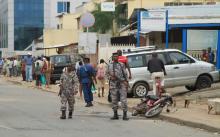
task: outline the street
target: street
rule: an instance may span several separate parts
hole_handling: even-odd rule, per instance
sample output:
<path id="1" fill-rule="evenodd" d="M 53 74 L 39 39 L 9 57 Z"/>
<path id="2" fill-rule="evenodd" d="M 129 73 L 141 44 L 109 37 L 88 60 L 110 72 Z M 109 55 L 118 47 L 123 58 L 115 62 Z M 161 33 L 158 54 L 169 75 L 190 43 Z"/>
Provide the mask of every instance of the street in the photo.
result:
<path id="1" fill-rule="evenodd" d="M 116 136 L 125 137 L 144 137 L 148 136 L 155 137 L 190 137 L 188 136 L 197 137 L 212 137 L 219 136 L 212 133 L 197 129 L 187 127 L 166 122 L 158 120 L 154 120 L 132 117 L 131 117 L 129 113 L 130 121 L 123 121 L 120 117 L 120 121 L 112 121 L 109 119 L 112 115 L 111 108 L 105 106 L 101 106 L 95 103 L 95 106 L 92 108 L 85 108 L 84 105 L 86 104 L 79 99 L 76 100 L 75 109 L 73 119 L 61 120 L 59 119 L 60 113 L 59 109 L 60 105 L 59 99 L 57 95 L 53 93 L 45 92 L 38 90 L 14 85 L 10 83 L 6 83 L 0 80 L 0 131 L 1 137 L 89 137 L 103 137 L 101 136 L 110 137 Z M 121 110 L 119 113 L 121 114 Z"/>

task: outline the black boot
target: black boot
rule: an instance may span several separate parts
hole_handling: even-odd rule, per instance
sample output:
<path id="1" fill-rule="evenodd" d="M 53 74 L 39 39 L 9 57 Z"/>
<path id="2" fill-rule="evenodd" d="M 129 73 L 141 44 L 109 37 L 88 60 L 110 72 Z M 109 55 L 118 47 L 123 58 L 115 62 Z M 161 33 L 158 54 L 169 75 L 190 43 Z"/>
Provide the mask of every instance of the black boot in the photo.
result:
<path id="1" fill-rule="evenodd" d="M 119 119 L 117 110 L 115 111 L 114 109 L 114 116 L 110 119 L 113 120 L 118 120 Z"/>
<path id="2" fill-rule="evenodd" d="M 127 111 L 123 111 L 123 120 L 127 121 L 128 120 L 130 119 L 127 117 Z"/>
<path id="3" fill-rule="evenodd" d="M 62 110 L 62 114 L 60 118 L 61 119 L 66 119 L 66 111 Z"/>
<path id="4" fill-rule="evenodd" d="M 69 113 L 68 118 L 71 119 L 72 119 L 72 111 L 69 111 Z"/>

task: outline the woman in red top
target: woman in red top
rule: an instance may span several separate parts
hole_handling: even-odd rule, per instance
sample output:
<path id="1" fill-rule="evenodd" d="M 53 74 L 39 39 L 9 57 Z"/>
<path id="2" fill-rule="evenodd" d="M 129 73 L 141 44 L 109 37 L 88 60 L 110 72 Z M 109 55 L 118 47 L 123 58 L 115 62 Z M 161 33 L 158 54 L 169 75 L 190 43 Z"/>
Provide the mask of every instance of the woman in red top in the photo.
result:
<path id="1" fill-rule="evenodd" d="M 201 56 L 202 61 L 204 61 L 208 62 L 208 58 L 209 56 L 206 50 L 207 49 L 203 49 L 202 58 Z"/>

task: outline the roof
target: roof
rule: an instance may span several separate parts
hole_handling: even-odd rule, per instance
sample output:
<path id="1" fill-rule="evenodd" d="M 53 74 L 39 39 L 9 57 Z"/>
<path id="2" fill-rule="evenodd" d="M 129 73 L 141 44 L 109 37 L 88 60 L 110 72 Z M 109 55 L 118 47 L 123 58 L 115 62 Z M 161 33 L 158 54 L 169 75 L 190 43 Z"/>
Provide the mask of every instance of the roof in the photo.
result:
<path id="1" fill-rule="evenodd" d="M 141 51 L 133 53 L 127 53 L 123 55 L 127 56 L 132 55 L 136 55 L 148 53 L 157 52 L 157 53 L 160 52 L 164 52 L 175 51 L 182 52 L 180 50 L 176 49 L 163 49 L 153 50 L 154 49 L 147 51 Z"/>
<path id="2" fill-rule="evenodd" d="M 76 45 L 78 43 L 71 43 L 69 44 L 63 44 L 50 46 L 49 47 L 37 48 L 37 50 L 41 50 L 48 49 L 58 48 L 67 47 L 72 45 Z"/>

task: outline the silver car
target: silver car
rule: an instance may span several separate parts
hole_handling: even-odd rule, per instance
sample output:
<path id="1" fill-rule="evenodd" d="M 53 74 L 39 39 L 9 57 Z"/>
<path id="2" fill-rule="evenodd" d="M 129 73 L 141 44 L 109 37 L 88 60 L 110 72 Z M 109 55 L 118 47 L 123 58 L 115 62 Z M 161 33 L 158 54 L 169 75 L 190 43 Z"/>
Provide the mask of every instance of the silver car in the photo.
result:
<path id="1" fill-rule="evenodd" d="M 159 58 L 164 62 L 167 74 L 165 77 L 165 88 L 172 87 L 181 86 L 185 86 L 189 90 L 193 91 L 193 90 L 206 88 L 210 87 L 213 82 L 219 81 L 219 71 L 216 70 L 214 65 L 206 62 L 200 61 L 180 51 L 175 49 L 155 50 L 149 49 L 151 50 L 130 51 L 124 53 L 124 56 L 127 56 L 130 67 L 131 68 L 132 78 L 129 82 L 130 87 L 129 90 L 129 94 L 133 94 L 137 97 L 142 97 L 146 95 L 148 91 L 152 90 L 152 82 L 151 78 L 150 73 L 147 69 L 147 64 L 150 59 L 153 52 L 157 53 Z"/>

